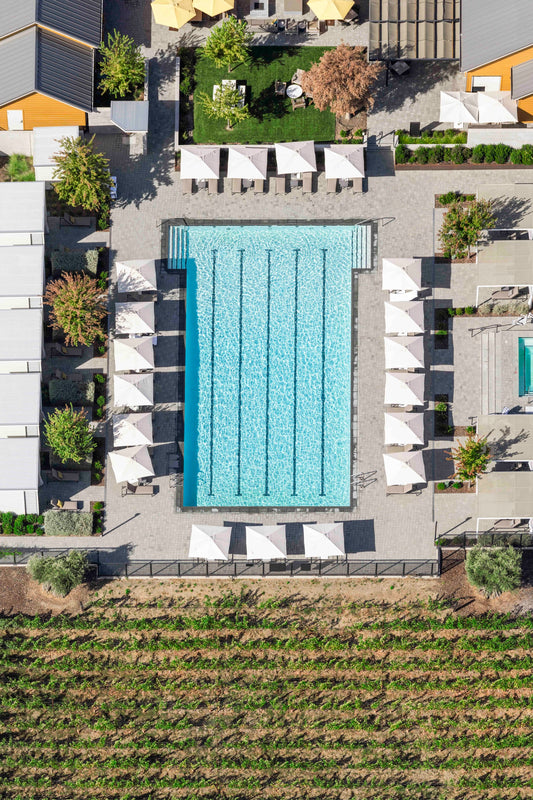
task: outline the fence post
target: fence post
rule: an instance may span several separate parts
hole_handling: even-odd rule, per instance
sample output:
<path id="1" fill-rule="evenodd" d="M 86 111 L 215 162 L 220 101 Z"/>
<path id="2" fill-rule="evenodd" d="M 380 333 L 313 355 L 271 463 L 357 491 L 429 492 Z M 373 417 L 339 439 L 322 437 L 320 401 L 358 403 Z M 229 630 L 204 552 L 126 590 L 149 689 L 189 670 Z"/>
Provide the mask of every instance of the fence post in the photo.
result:
<path id="1" fill-rule="evenodd" d="M 125 562 L 125 577 L 128 577 L 128 564 L 129 563 Z"/>
<path id="2" fill-rule="evenodd" d="M 151 560 L 149 563 L 149 567 L 150 577 L 153 577 L 153 571 L 152 566 L 153 562 Z"/>

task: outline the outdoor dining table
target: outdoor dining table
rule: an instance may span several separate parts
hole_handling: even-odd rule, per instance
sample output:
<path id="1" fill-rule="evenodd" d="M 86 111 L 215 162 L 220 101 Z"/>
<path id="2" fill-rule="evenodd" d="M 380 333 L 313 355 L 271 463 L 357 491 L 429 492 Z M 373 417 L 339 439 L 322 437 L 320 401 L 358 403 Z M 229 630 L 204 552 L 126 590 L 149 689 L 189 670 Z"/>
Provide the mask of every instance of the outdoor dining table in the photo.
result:
<path id="1" fill-rule="evenodd" d="M 296 99 L 302 96 L 303 90 L 301 86 L 297 84 L 290 84 L 286 90 L 286 95 L 292 99 Z"/>

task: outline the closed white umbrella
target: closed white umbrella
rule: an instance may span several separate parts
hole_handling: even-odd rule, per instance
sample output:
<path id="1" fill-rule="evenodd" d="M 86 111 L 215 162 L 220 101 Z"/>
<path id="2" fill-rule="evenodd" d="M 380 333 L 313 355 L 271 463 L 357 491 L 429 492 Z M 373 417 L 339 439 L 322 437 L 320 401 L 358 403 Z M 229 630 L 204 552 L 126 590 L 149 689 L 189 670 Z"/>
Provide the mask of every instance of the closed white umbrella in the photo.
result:
<path id="1" fill-rule="evenodd" d="M 115 371 L 122 372 L 146 370 L 154 368 L 154 351 L 151 337 L 138 337 L 136 338 L 125 338 L 113 340 L 114 358 Z"/>
<path id="2" fill-rule="evenodd" d="M 227 177 L 233 179 L 265 180 L 267 176 L 267 169 L 268 149 L 263 147 L 232 145 L 228 147 L 228 162 Z"/>
<path id="3" fill-rule="evenodd" d="M 125 303 L 115 303 L 115 330 L 116 334 L 155 334 L 155 314 L 153 302 L 125 302 Z"/>
<path id="4" fill-rule="evenodd" d="M 451 123 L 457 125 L 461 125 L 465 123 L 478 123 L 478 110 L 477 93 L 470 93 L 458 91 L 441 91 L 440 96 L 440 110 L 439 121 Z"/>
<path id="5" fill-rule="evenodd" d="M 304 545 L 305 555 L 309 557 L 327 558 L 333 556 L 345 555 L 344 532 L 343 523 L 329 523 L 331 524 L 303 525 Z"/>
<path id="6" fill-rule="evenodd" d="M 424 336 L 416 336 L 394 337 L 384 337 L 385 351 L 385 370 L 404 370 L 424 368 Z"/>
<path id="7" fill-rule="evenodd" d="M 386 454 L 383 455 L 387 486 L 404 486 L 419 483 L 426 483 L 426 479 L 422 451 L 413 451 L 413 452 Z"/>
<path id="8" fill-rule="evenodd" d="M 153 467 L 147 446 L 139 446 L 126 448 L 116 451 L 111 451 L 109 454 L 111 464 L 117 483 L 124 482 L 135 483 L 142 478 L 154 476 Z"/>
<path id="9" fill-rule="evenodd" d="M 121 375 L 115 374 L 113 377 L 113 402 L 115 407 L 124 407 L 133 408 L 152 406 L 154 397 L 153 388 L 153 373 L 145 374 L 129 374 Z"/>
<path id="10" fill-rule="evenodd" d="M 199 558 L 209 560 L 228 560 L 231 532 L 231 527 L 203 525 L 193 525 L 191 529 L 191 534 L 189 548 L 189 558 Z"/>
<path id="11" fill-rule="evenodd" d="M 423 413 L 415 413 L 402 412 L 398 413 L 384 413 L 385 431 L 385 437 L 384 441 L 385 445 L 407 445 L 411 444 L 424 445 L 424 417 Z"/>
<path id="12" fill-rule="evenodd" d="M 219 177 L 220 169 L 220 147 L 216 146 L 196 145 L 182 145 L 180 149 L 181 151 L 180 166 L 180 175 L 181 179 L 215 179 Z"/>
<path id="13" fill-rule="evenodd" d="M 316 161 L 315 150 L 313 141 L 301 141 L 299 142 L 275 143 L 275 149 L 278 175 L 305 172 L 316 172 Z"/>
<path id="14" fill-rule="evenodd" d="M 392 259 L 384 258 L 382 262 L 383 266 L 382 283 L 383 290 L 387 290 L 393 292 L 399 292 L 414 291 L 416 294 L 421 288 L 421 279 L 422 263 L 420 258 L 410 258 Z"/>
<path id="15" fill-rule="evenodd" d="M 286 545 L 286 533 L 285 526 L 256 526 L 258 527 L 246 526 L 246 546 L 247 558 L 252 559 L 256 559 L 267 560 L 286 557 L 287 552 Z"/>
<path id="16" fill-rule="evenodd" d="M 130 414 L 118 414 L 113 416 L 113 439 L 115 448 L 145 445 L 153 445 L 152 413 L 132 413 Z"/>
<path id="17" fill-rule="evenodd" d="M 424 388 L 425 384 L 424 375 L 419 373 L 409 373 L 396 372 L 392 373 L 386 373 L 385 392 L 385 397 L 384 401 L 386 405 L 424 405 Z"/>
<path id="18" fill-rule="evenodd" d="M 420 333 L 424 333 L 424 305 L 423 301 L 411 301 L 409 302 L 385 303 L 385 330 L 387 334 L 397 334 Z"/>
<path id="19" fill-rule="evenodd" d="M 364 145 L 331 145 L 324 147 L 325 167 L 325 175 L 326 179 L 344 179 L 365 178 L 364 153 Z"/>
<path id="20" fill-rule="evenodd" d="M 480 124 L 514 123 L 518 122 L 517 101 L 512 99 L 509 92 L 476 92 L 479 110 L 478 119 Z"/>
<path id="21" fill-rule="evenodd" d="M 118 291 L 122 293 L 129 292 L 136 292 L 149 291 L 157 289 L 156 264 L 155 260 L 151 259 L 136 259 L 127 261 L 120 261 L 116 263 L 118 284 Z"/>

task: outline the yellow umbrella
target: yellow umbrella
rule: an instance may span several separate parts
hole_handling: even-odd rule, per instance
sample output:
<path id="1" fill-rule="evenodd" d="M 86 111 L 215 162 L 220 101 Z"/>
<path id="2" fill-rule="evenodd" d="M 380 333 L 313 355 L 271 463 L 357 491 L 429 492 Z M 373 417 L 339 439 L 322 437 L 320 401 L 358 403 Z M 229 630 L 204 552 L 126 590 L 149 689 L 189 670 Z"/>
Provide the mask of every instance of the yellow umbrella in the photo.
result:
<path id="1" fill-rule="evenodd" d="M 308 0 L 309 7 L 315 14 L 319 20 L 326 20 L 335 19 L 340 20 L 344 19 L 354 4 L 352 0 Z"/>
<path id="2" fill-rule="evenodd" d="M 196 16 L 196 12 L 192 4 L 191 0 L 153 0 L 151 5 L 154 15 L 155 22 L 161 25 L 174 28 L 179 28 Z"/>
<path id="3" fill-rule="evenodd" d="M 216 16 L 224 12 L 231 11 L 234 7 L 234 0 L 192 0 L 195 8 L 212 17 Z"/>

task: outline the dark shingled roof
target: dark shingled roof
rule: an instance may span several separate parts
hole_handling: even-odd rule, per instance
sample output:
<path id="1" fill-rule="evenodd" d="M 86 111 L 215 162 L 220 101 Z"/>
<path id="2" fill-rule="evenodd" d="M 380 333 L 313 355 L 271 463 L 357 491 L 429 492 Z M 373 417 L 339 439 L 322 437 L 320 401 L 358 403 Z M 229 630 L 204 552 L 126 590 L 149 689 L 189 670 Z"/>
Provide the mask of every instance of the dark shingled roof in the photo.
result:
<path id="1" fill-rule="evenodd" d="M 533 0 L 462 0 L 461 17 L 461 70 L 467 71 L 477 68 L 533 45 Z"/>
<path id="2" fill-rule="evenodd" d="M 38 24 L 96 47 L 100 44 L 102 36 L 102 6 L 103 0 L 0 0 L 0 38 L 7 36 L 33 24 Z"/>

